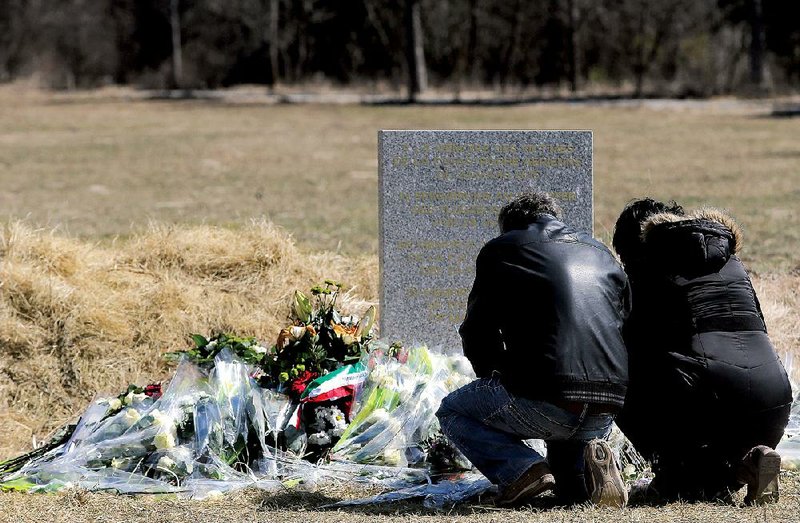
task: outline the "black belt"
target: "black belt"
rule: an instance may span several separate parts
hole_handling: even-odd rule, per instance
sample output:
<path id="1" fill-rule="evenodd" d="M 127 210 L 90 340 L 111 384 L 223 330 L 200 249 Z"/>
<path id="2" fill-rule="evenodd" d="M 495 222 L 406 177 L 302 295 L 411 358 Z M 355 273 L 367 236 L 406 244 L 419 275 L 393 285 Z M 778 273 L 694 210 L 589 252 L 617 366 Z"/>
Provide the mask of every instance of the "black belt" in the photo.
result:
<path id="1" fill-rule="evenodd" d="M 713 332 L 728 332 L 751 331 L 757 331 L 766 332 L 766 327 L 761 317 L 751 314 L 746 315 L 734 316 L 729 315 L 721 316 L 700 317 L 694 318 L 694 329 L 696 333 Z"/>

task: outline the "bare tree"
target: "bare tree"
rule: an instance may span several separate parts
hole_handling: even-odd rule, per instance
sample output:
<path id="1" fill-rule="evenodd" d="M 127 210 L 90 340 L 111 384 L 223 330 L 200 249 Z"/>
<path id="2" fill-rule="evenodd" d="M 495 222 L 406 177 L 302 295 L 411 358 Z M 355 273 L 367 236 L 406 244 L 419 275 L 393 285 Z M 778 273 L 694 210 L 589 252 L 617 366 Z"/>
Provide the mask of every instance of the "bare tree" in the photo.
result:
<path id="1" fill-rule="evenodd" d="M 622 15 L 636 21 L 632 48 L 635 89 L 634 96 L 638 98 L 643 95 L 645 77 L 656 62 L 663 45 L 673 34 L 673 30 L 677 22 L 677 13 L 684 8 L 685 0 L 666 0 L 662 2 L 652 2 L 648 0 L 632 0 L 626 4 L 627 9 L 623 11 Z"/>
<path id="2" fill-rule="evenodd" d="M 180 0 L 170 0 L 170 21 L 172 49 L 172 81 L 173 87 L 178 88 L 183 87 L 183 58 L 181 32 Z"/>
<path id="3" fill-rule="evenodd" d="M 412 103 L 419 94 L 427 89 L 427 71 L 426 67 L 419 0 L 405 0 L 405 12 L 404 21 L 406 36 L 406 56 L 408 87 L 408 98 Z"/>
<path id="4" fill-rule="evenodd" d="M 568 73 L 570 88 L 573 93 L 578 90 L 579 64 L 579 54 L 580 50 L 578 37 L 579 23 L 580 18 L 578 0 L 567 0 L 566 4 L 567 18 L 567 27 L 568 35 L 566 48 L 568 65 Z"/>
<path id="5" fill-rule="evenodd" d="M 469 0 L 469 15 L 468 36 L 466 48 L 466 59 L 469 64 L 469 72 L 470 80 L 474 81 L 476 74 L 478 63 L 476 52 L 478 45 L 478 16 L 479 16 L 477 0 Z"/>
<path id="6" fill-rule="evenodd" d="M 765 82 L 765 73 L 763 56 L 764 52 L 764 35 L 762 0 L 749 0 L 749 21 L 751 37 L 749 50 L 750 64 L 750 80 L 753 86 L 758 90 L 762 90 L 766 87 Z"/>
<path id="7" fill-rule="evenodd" d="M 279 0 L 270 0 L 269 8 L 269 33 L 268 37 L 269 53 L 270 75 L 271 81 L 273 86 L 278 83 L 279 71 Z"/>
<path id="8" fill-rule="evenodd" d="M 507 88 L 510 74 L 512 73 L 517 57 L 520 53 L 520 45 L 523 28 L 525 24 L 525 15 L 524 6 L 526 2 L 523 0 L 517 0 L 514 5 L 510 29 L 510 37 L 503 56 L 503 64 L 500 73 L 500 84 L 503 91 Z"/>
<path id="9" fill-rule="evenodd" d="M 590 80 L 606 87 L 633 84 L 636 96 L 643 96 L 649 84 L 659 90 L 703 95 L 746 84 L 763 90 L 774 79 L 788 86 L 800 83 L 799 3 L 768 0 L 551 0 L 528 2 L 521 0 L 377 0 L 97 0 L 0 0 L 0 82 L 37 72 L 55 87 L 92 86 L 111 81 L 187 87 L 256 83 L 302 82 L 319 75 L 344 83 L 384 79 L 407 84 L 409 100 L 415 100 L 427 86 L 429 74 L 461 91 L 464 81 L 481 81 L 496 85 L 568 85 L 574 93 Z"/>

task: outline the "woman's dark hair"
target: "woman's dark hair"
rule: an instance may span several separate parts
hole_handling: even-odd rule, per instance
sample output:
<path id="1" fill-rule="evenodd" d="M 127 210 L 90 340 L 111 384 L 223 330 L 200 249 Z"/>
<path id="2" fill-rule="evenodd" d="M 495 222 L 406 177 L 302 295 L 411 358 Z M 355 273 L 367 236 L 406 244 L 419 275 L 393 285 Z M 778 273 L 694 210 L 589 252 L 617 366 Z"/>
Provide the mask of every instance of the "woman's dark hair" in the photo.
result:
<path id="1" fill-rule="evenodd" d="M 667 203 L 648 198 L 644 198 L 631 201 L 625 207 L 616 221 L 612 243 L 614 248 L 620 257 L 624 265 L 628 265 L 633 260 L 640 257 L 642 225 L 650 216 L 664 212 L 684 216 L 684 208 L 673 201 Z"/>
<path id="2" fill-rule="evenodd" d="M 499 213 L 498 222 L 502 233 L 514 230 L 527 228 L 527 226 L 534 222 L 537 216 L 544 214 L 552 215 L 557 218 L 561 216 L 561 209 L 554 199 L 546 193 L 540 192 L 529 192 L 521 195 L 502 207 Z"/>

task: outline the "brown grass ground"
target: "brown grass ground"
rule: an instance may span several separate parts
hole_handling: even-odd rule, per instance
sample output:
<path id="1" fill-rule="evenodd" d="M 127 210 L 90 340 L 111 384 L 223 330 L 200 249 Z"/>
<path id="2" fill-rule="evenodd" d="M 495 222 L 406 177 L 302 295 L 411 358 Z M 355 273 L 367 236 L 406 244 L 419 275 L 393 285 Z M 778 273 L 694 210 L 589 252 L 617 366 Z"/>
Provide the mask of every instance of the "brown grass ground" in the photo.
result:
<path id="1" fill-rule="evenodd" d="M 684 523 L 796 523 L 800 512 L 800 478 L 784 473 L 782 498 L 778 504 L 759 507 L 746 507 L 715 503 L 674 503 L 662 506 L 637 506 L 619 510 L 581 507 L 569 509 L 552 507 L 549 497 L 534 507 L 512 510 L 495 508 L 489 505 L 471 504 L 440 510 L 426 509 L 421 504 L 408 502 L 377 506 L 326 510 L 319 507 L 335 501 L 364 495 L 364 490 L 331 486 L 315 492 L 288 492 L 284 494 L 268 494 L 256 491 L 244 491 L 217 500 L 186 501 L 154 496 L 119 496 L 111 494 L 74 491 L 53 495 L 0 494 L 0 523 L 26 523 L 90 521 L 100 523 L 138 522 L 155 523 L 177 523 L 210 522 L 219 523 L 272 522 L 277 523 L 400 522 L 551 523 L 608 523 L 612 522 L 649 523 L 679 522 Z"/>

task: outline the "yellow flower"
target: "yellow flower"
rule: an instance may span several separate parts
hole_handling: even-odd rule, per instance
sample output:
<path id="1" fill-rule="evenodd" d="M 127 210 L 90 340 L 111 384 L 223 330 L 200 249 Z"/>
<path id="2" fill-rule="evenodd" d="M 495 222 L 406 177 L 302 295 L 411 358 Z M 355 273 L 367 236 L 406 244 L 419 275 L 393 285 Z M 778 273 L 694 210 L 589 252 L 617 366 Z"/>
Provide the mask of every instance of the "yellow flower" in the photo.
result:
<path id="1" fill-rule="evenodd" d="M 399 449 L 393 448 L 385 450 L 383 455 L 384 463 L 390 466 L 396 466 L 400 465 L 402 457 Z"/>
<path id="2" fill-rule="evenodd" d="M 154 444 L 157 449 L 161 449 L 172 448 L 176 446 L 175 437 L 170 432 L 164 431 L 157 434 L 154 439 Z"/>
<path id="3" fill-rule="evenodd" d="M 333 325 L 333 330 L 336 336 L 343 339 L 347 345 L 348 345 L 356 341 L 360 341 L 360 336 L 355 335 L 358 329 L 357 325 L 346 327 L 338 323 Z"/>
<path id="4" fill-rule="evenodd" d="M 281 330 L 278 336 L 276 343 L 277 350 L 279 351 L 285 348 L 289 343 L 291 334 L 289 328 L 286 328 Z"/>

